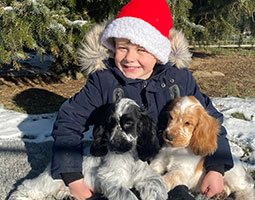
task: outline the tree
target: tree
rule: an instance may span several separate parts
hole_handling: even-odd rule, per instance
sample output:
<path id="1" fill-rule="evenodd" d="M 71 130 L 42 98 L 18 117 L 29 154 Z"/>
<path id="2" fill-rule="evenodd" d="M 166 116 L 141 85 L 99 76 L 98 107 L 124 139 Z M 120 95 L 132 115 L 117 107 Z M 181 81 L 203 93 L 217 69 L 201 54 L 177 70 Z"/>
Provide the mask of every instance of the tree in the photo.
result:
<path id="1" fill-rule="evenodd" d="M 60 0 L 56 1 L 48 0 L 2 0 L 0 4 L 0 65 L 13 63 L 18 68 L 19 66 L 18 61 L 27 57 L 28 53 L 32 51 L 42 55 L 50 54 L 55 64 L 55 72 L 59 72 L 74 70 L 78 70 L 76 55 L 77 50 L 86 32 L 90 29 L 93 24 L 115 16 L 124 5 L 131 0 Z M 243 33 L 249 33 L 255 37 L 255 5 L 253 0 L 167 0 L 172 12 L 175 26 L 176 29 L 183 30 L 190 43 L 205 43 L 216 42 L 228 39 L 236 35 L 241 37 Z"/>
<path id="2" fill-rule="evenodd" d="M 190 19 L 190 15 L 189 11 L 192 7 L 193 5 L 191 1 L 189 0 L 185 0 L 181 1 L 177 0 L 171 1 L 169 0 L 168 3 L 169 4 L 173 19 L 175 28 L 179 30 L 183 30 L 186 36 L 188 35 L 192 36 L 192 31 L 193 33 L 194 29 L 198 29 L 198 31 L 201 27 L 203 30 L 203 27 L 198 26 L 191 21 Z M 190 39 L 192 38 L 191 36 Z"/>
<path id="3" fill-rule="evenodd" d="M 87 14 L 97 22 L 101 22 L 106 19 L 111 18 L 118 14 L 118 13 L 123 6 L 127 4 L 130 0 L 87 0 L 85 4 L 84 5 L 89 13 Z"/>
<path id="4" fill-rule="evenodd" d="M 26 58 L 29 51 L 33 51 L 42 55 L 51 54 L 53 60 L 60 66 L 61 70 L 66 68 L 75 67 L 76 61 L 75 59 L 76 55 L 76 49 L 82 39 L 85 32 L 89 29 L 92 24 L 90 18 L 86 14 L 85 10 L 75 9 L 77 5 L 75 1 L 69 0 L 49 1 L 51 0 L 38 0 L 10 1 L 11 0 L 0 3 L 0 24 L 1 28 L 0 35 L 0 64 L 10 64 L 13 60 L 13 64 L 17 67 L 19 67 L 17 60 Z"/>
<path id="5" fill-rule="evenodd" d="M 78 0 L 60 0 L 56 1 L 46 0 L 26 0 L 22 1 L 14 0 L 5 0 L 0 2 L 0 58 L 0 65 L 12 63 L 16 68 L 19 68 L 19 62 L 17 61 L 27 58 L 29 52 L 33 51 L 41 55 L 50 54 L 55 64 L 54 68 L 55 72 L 59 72 L 74 70 L 78 69 L 76 58 L 77 49 L 85 34 L 95 22 L 100 22 L 117 14 L 121 7 L 126 4 L 129 0 L 104 0 L 90 0 L 86 1 Z"/>
<path id="6" fill-rule="evenodd" d="M 243 33 L 244 30 L 248 30 L 251 31 L 254 26 L 255 21 L 252 19 L 255 12 L 255 5 L 253 0 L 228 0 L 224 1 L 220 0 L 191 0 L 193 4 L 192 8 L 190 11 L 191 20 L 196 24 L 205 28 L 202 32 L 195 32 L 196 41 L 217 42 L 231 38 L 234 35 Z"/>
<path id="7" fill-rule="evenodd" d="M 200 43 L 204 44 L 213 43 L 230 39 L 236 35 L 241 37 L 242 33 L 246 32 L 250 33 L 254 36 L 255 28 L 255 7 L 254 0 L 228 0 L 224 1 L 220 0 L 184 0 L 182 1 L 178 0 L 168 1 L 172 12 L 174 20 L 175 28 L 183 30 L 190 43 Z"/>

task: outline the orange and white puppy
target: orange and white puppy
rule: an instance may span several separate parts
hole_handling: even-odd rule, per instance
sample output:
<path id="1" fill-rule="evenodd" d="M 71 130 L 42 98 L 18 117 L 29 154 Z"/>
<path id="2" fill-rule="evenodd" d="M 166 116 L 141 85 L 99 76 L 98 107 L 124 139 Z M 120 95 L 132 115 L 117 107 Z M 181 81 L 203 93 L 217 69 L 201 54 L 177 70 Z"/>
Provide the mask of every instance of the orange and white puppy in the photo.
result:
<path id="1" fill-rule="evenodd" d="M 192 96 L 185 96 L 187 97 L 177 98 L 169 108 L 169 123 L 163 135 L 165 143 L 160 152 L 151 163 L 150 165 L 155 171 L 164 176 L 164 180 L 168 186 L 169 191 L 178 185 L 185 185 L 193 191 L 199 192 L 200 190 L 201 182 L 205 176 L 204 165 L 204 156 L 206 156 L 214 153 L 217 148 L 217 136 L 219 132 L 219 124 L 217 120 L 210 116 L 204 108 L 196 98 Z M 224 190 L 227 195 L 234 193 L 237 200 L 255 200 L 254 187 L 254 182 L 253 180 L 243 167 L 238 158 L 234 157 L 234 166 L 231 170 L 226 172 L 224 176 Z"/>

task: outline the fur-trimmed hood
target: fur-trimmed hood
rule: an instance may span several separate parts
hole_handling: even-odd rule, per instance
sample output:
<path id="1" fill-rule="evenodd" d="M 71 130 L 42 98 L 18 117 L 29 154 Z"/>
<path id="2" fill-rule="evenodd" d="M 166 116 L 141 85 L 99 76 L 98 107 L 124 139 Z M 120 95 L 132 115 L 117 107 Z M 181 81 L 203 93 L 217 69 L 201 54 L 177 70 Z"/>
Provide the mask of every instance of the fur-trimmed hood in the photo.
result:
<path id="1" fill-rule="evenodd" d="M 78 62 L 81 67 L 81 72 L 86 76 L 98 70 L 102 70 L 106 68 L 102 60 L 106 59 L 110 57 L 114 58 L 113 52 L 106 48 L 101 44 L 101 36 L 109 22 L 105 22 L 95 25 L 85 36 L 85 40 L 81 43 L 81 47 L 78 50 L 78 57 L 77 55 Z M 174 29 L 171 29 L 169 38 L 171 42 L 171 52 L 169 56 L 169 61 L 178 68 L 183 68 L 189 66 L 191 59 L 192 54 L 189 51 L 188 47 L 188 43 L 182 32 Z"/>

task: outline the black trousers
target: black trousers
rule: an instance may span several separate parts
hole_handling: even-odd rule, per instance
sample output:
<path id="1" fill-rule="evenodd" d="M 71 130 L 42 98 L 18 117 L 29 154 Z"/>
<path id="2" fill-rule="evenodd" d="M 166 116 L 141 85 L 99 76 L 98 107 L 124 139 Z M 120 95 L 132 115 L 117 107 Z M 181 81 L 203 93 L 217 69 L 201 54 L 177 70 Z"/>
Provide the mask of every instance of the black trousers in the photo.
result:
<path id="1" fill-rule="evenodd" d="M 192 194 L 191 194 L 186 186 L 182 185 L 178 186 L 177 186 L 172 190 L 168 193 L 168 200 L 195 200 L 195 199 Z M 91 198 L 87 200 L 109 200 L 101 195 L 96 195 Z M 139 194 L 135 189 L 132 189 L 132 190 L 136 196 L 140 199 Z"/>

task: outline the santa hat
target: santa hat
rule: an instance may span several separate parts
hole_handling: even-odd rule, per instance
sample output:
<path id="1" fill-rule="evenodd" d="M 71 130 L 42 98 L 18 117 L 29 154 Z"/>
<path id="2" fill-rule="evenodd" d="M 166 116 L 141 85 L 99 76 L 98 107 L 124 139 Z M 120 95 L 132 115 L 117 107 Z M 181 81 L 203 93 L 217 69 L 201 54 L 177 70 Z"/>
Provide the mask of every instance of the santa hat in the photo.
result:
<path id="1" fill-rule="evenodd" d="M 172 15 L 166 0 L 131 0 L 127 5 L 123 7 L 116 19 L 111 22 L 107 27 L 103 33 L 101 39 L 102 44 L 109 49 L 115 52 L 115 48 L 113 38 L 122 38 L 129 39 L 131 43 L 136 44 L 144 48 L 153 55 L 164 64 L 168 62 L 168 58 L 171 50 L 171 44 L 169 40 L 169 31 L 173 26 Z"/>

